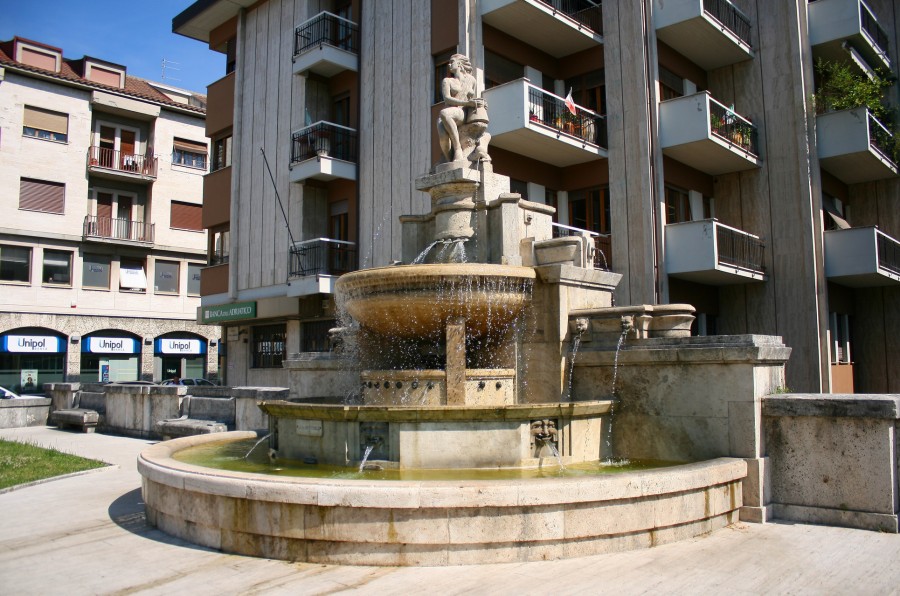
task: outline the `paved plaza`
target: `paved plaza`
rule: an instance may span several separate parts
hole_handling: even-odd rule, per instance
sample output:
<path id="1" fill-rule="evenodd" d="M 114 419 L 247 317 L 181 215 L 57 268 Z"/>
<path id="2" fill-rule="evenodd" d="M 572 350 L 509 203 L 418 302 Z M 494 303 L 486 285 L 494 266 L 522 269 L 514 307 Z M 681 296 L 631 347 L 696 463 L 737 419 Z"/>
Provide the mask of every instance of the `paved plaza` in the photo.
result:
<path id="1" fill-rule="evenodd" d="M 408 568 L 335 566 L 270 560 L 223 554 L 174 539 L 145 525 L 136 456 L 150 441 L 97 434 L 82 434 L 41 427 L 0 430 L 0 438 L 28 442 L 107 461 L 109 468 L 0 493 L 0 593 L 7 594 L 257 594 L 548 594 L 900 594 L 900 535 L 788 523 L 740 524 L 705 537 L 645 550 L 556 561 L 455 567 Z"/>

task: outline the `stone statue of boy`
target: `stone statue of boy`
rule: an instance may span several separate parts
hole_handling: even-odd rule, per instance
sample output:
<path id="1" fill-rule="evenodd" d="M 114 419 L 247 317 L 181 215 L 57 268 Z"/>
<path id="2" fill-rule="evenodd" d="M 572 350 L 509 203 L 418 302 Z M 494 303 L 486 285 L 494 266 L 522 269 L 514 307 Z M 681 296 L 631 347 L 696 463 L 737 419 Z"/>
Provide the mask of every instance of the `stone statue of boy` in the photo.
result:
<path id="1" fill-rule="evenodd" d="M 488 124 L 487 104 L 476 92 L 476 81 L 471 63 L 465 55 L 455 53 L 450 59 L 447 76 L 442 82 L 442 95 L 446 107 L 441 110 L 437 125 L 440 145 L 445 161 L 450 162 L 481 161 L 491 161 L 486 149 L 491 136 L 486 132 Z"/>

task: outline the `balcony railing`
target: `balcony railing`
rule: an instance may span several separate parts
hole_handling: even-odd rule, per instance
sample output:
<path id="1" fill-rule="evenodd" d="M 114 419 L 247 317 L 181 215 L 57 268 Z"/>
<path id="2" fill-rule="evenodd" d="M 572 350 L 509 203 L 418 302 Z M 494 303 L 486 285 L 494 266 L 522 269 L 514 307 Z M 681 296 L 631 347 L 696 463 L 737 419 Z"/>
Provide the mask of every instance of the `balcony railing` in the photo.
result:
<path id="1" fill-rule="evenodd" d="M 325 238 L 319 238 L 310 240 L 297 242 L 290 248 L 290 263 L 289 273 L 291 277 L 300 277 L 320 275 L 328 275 L 337 276 L 357 269 L 357 249 L 355 243 Z"/>
<path id="2" fill-rule="evenodd" d="M 346 19 L 327 12 L 323 12 L 302 24 L 295 30 L 294 49 L 294 57 L 311 48 L 322 45 L 329 45 L 355 54 L 359 54 L 359 30 L 356 24 Z"/>
<path id="3" fill-rule="evenodd" d="M 888 236 L 879 232 L 876 236 L 878 260 L 878 264 L 881 268 L 886 269 L 895 275 L 900 276 L 900 243 Z"/>
<path id="4" fill-rule="evenodd" d="M 530 121 L 539 123 L 605 148 L 607 142 L 606 117 L 576 105 L 576 113 L 572 114 L 566 106 L 564 99 L 530 84 L 528 88 L 529 114 Z"/>
<path id="5" fill-rule="evenodd" d="M 600 0 L 593 1 L 589 0 L 539 0 L 544 4 L 565 15 L 599 34 L 603 34 L 602 13 L 602 8 Z"/>
<path id="6" fill-rule="evenodd" d="M 355 163 L 358 157 L 358 140 L 357 131 L 340 125 L 321 121 L 292 134 L 291 157 L 291 165 L 317 157 L 329 157 Z"/>
<path id="7" fill-rule="evenodd" d="M 595 232 L 561 224 L 552 223 L 552 234 L 554 238 L 573 236 L 586 235 L 590 236 L 594 243 L 595 252 L 594 256 L 593 265 L 594 269 L 612 271 L 612 247 L 610 234 L 602 234 Z"/>
<path id="8" fill-rule="evenodd" d="M 706 13 L 718 21 L 733 34 L 744 42 L 749 46 L 751 45 L 750 32 L 751 27 L 749 18 L 745 15 L 732 4 L 726 0 L 703 0 L 703 8 Z"/>
<path id="9" fill-rule="evenodd" d="M 151 178 L 157 178 L 157 158 L 153 156 L 146 156 L 122 152 L 97 146 L 93 146 L 88 149 L 88 168 L 99 168 Z"/>
<path id="10" fill-rule="evenodd" d="M 154 243 L 155 224 L 133 220 L 90 215 L 85 217 L 83 228 L 83 237 L 88 238 L 96 238 L 144 243 Z"/>
<path id="11" fill-rule="evenodd" d="M 867 111 L 867 120 L 869 135 L 870 146 L 888 160 L 896 164 L 894 156 L 894 139 L 892 133 L 873 115 Z"/>
<path id="12" fill-rule="evenodd" d="M 759 155 L 757 137 L 757 129 L 750 121 L 738 115 L 732 110 L 710 97 L 709 101 L 710 121 L 710 131 L 717 136 L 755 155 Z"/>
<path id="13" fill-rule="evenodd" d="M 884 30 L 878 23 L 876 18 L 864 3 L 860 1 L 859 5 L 860 15 L 860 24 L 863 31 L 884 55 L 888 57 L 888 51 L 889 43 L 887 34 Z"/>
<path id="14" fill-rule="evenodd" d="M 720 263 L 758 272 L 765 273 L 764 256 L 764 243 L 754 236 L 719 224 L 716 228 L 718 259 Z"/>

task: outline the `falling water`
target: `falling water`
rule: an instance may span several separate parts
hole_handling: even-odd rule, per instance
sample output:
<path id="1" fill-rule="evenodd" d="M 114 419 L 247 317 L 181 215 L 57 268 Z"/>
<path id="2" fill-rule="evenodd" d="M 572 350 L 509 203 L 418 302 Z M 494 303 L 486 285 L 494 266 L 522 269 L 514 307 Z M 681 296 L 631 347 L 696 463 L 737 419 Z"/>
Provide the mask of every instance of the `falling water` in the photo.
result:
<path id="1" fill-rule="evenodd" d="M 265 440 L 269 437 L 271 433 L 267 433 L 266 435 L 257 440 L 244 456 L 243 459 L 247 459 L 256 448 Z"/>
<path id="2" fill-rule="evenodd" d="M 543 441 L 543 444 L 547 446 L 550 450 L 553 455 L 556 459 L 559 466 L 560 470 L 565 470 L 566 468 L 562 461 L 561 456 L 556 446 L 550 441 Z"/>
<path id="3" fill-rule="evenodd" d="M 375 444 L 368 444 L 366 448 L 365 452 L 359 467 L 359 472 L 363 472 L 365 468 L 366 463 L 370 455 L 374 448 Z"/>
<path id="4" fill-rule="evenodd" d="M 568 378 L 568 387 L 565 401 L 571 401 L 571 395 L 573 382 L 574 368 L 576 357 L 580 344 L 582 333 L 579 333 L 573 338 L 571 355 Z"/>
<path id="5" fill-rule="evenodd" d="M 600 255 L 602 257 L 603 265 L 603 269 L 608 271 L 609 269 L 608 262 L 605 256 L 605 254 L 600 248 L 596 249 L 596 253 Z"/>
<path id="6" fill-rule="evenodd" d="M 420 264 L 424 262 L 430 252 L 433 248 L 435 246 L 441 242 L 441 240 L 436 240 L 430 244 L 414 259 L 413 264 Z"/>
<path id="7" fill-rule="evenodd" d="M 614 367 L 612 385 L 611 393 L 614 397 L 616 393 L 617 372 L 619 355 L 622 346 L 626 337 L 628 330 L 623 330 L 623 331 L 618 340 L 614 360 Z"/>

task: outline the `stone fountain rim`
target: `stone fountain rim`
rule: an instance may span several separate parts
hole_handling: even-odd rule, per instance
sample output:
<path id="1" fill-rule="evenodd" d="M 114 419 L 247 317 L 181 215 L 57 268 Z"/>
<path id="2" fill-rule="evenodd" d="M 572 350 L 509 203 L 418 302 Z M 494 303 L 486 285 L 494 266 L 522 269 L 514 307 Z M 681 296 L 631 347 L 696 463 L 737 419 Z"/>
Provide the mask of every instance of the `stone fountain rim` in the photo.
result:
<path id="1" fill-rule="evenodd" d="M 363 279 L 374 277 L 390 272 L 386 277 L 393 278 L 398 276 L 413 279 L 449 276 L 450 277 L 503 277 L 535 280 L 537 275 L 533 267 L 526 266 L 486 263 L 423 263 L 397 265 L 369 268 L 346 273 L 339 277 L 336 282 L 336 289 L 352 283 L 358 283 Z"/>
<path id="2" fill-rule="evenodd" d="M 178 461 L 173 457 L 178 451 L 205 444 L 258 438 L 254 431 L 232 431 L 173 439 L 149 446 L 138 455 L 138 472 L 148 480 L 179 489 L 228 497 L 276 502 L 307 505 L 397 509 L 486 507 L 554 506 L 645 497 L 661 490 L 669 493 L 690 491 L 728 483 L 746 477 L 747 465 L 744 459 L 724 457 L 672 466 L 605 475 L 550 478 L 479 480 L 370 480 L 327 478 L 286 477 L 215 469 Z"/>

